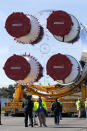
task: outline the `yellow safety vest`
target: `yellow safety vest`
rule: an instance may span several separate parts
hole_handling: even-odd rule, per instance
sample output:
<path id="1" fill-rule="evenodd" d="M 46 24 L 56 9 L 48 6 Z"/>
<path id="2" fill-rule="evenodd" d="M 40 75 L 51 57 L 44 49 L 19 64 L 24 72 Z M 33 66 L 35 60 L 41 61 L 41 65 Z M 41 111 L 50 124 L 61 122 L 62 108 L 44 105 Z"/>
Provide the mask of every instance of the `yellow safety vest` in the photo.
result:
<path id="1" fill-rule="evenodd" d="M 79 100 L 77 102 L 76 100 L 76 105 L 77 109 L 80 109 L 81 108 L 81 104 Z"/>
<path id="2" fill-rule="evenodd" d="M 85 102 L 85 108 L 87 108 L 87 99 Z"/>
<path id="3" fill-rule="evenodd" d="M 39 107 L 39 102 L 34 102 L 34 104 L 33 111 L 37 111 Z M 47 110 L 46 104 L 45 101 L 42 100 L 42 105 L 45 110 Z"/>

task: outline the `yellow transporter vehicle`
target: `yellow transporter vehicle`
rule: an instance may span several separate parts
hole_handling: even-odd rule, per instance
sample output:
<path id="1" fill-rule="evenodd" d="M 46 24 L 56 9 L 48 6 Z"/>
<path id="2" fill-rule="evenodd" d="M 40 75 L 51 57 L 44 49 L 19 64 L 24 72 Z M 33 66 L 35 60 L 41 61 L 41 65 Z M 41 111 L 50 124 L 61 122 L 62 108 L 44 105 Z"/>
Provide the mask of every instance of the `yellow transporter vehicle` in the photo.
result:
<path id="1" fill-rule="evenodd" d="M 59 98 L 63 107 L 63 113 L 75 113 L 76 111 L 76 107 L 75 103 L 78 98 L 78 96 L 81 100 L 84 108 L 84 101 L 86 97 L 87 99 L 87 88 L 85 82 L 84 84 L 84 80 L 85 80 L 87 76 L 85 76 L 85 79 L 81 79 L 83 80 L 79 82 L 78 85 L 74 85 L 70 87 L 54 86 L 50 86 L 44 87 L 33 85 L 29 86 L 25 86 L 25 90 L 24 87 L 23 89 L 21 85 L 17 85 L 15 91 L 14 98 L 12 102 L 7 102 L 4 109 L 5 111 L 5 115 L 12 114 L 19 114 L 23 113 L 22 102 L 24 99 L 23 95 L 24 93 L 28 93 L 34 95 L 41 96 L 46 102 L 47 106 L 47 110 L 50 114 L 51 110 L 51 108 L 52 102 L 53 102 L 55 98 Z M 33 98 L 34 101 L 37 101 L 37 98 Z M 46 93 L 44 94 L 43 92 L 47 92 L 47 95 Z M 41 90 L 41 94 L 40 92 Z"/>

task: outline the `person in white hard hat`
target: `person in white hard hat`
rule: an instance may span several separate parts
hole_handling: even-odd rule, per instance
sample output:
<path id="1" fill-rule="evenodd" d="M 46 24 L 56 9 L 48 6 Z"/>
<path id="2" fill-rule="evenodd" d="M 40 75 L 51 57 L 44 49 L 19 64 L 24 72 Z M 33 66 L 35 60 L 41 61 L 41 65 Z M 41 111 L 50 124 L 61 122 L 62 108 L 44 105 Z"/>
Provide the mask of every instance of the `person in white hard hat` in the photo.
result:
<path id="1" fill-rule="evenodd" d="M 82 117 L 81 116 L 81 103 L 79 97 L 78 100 L 76 102 L 77 114 L 78 112 L 78 118 Z"/>

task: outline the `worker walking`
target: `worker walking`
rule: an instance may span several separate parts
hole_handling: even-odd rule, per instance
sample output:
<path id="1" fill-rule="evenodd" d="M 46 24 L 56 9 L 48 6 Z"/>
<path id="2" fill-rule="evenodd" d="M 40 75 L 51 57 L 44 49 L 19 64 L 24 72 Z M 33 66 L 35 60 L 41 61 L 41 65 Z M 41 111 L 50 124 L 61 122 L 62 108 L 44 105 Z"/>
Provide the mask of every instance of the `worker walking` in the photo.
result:
<path id="1" fill-rule="evenodd" d="M 87 117 L 87 99 L 86 97 L 85 103 L 85 107 L 86 119 Z"/>
<path id="2" fill-rule="evenodd" d="M 76 105 L 78 117 L 79 119 L 81 116 L 81 103 L 79 97 L 77 101 L 76 100 Z"/>
<path id="3" fill-rule="evenodd" d="M 28 127 L 28 116 L 29 118 L 31 127 L 33 127 L 33 108 L 34 104 L 32 100 L 31 101 L 32 96 L 31 95 L 27 95 L 29 96 L 26 96 L 25 100 L 23 101 L 22 106 L 24 109 L 25 123 L 25 127 Z"/>
<path id="4" fill-rule="evenodd" d="M 38 101 L 34 103 L 34 109 L 36 112 L 38 116 L 40 126 L 38 127 L 42 127 L 42 124 L 45 128 L 46 126 L 47 128 L 46 121 L 45 113 L 47 109 L 45 101 L 42 100 L 40 96 L 38 100 Z"/>
<path id="5" fill-rule="evenodd" d="M 54 104 L 53 102 L 51 110 L 54 112 L 54 120 L 55 124 L 59 124 L 59 123 L 60 117 L 59 119 L 60 115 L 60 110 L 61 108 L 60 103 L 57 99 L 56 97 Z"/>

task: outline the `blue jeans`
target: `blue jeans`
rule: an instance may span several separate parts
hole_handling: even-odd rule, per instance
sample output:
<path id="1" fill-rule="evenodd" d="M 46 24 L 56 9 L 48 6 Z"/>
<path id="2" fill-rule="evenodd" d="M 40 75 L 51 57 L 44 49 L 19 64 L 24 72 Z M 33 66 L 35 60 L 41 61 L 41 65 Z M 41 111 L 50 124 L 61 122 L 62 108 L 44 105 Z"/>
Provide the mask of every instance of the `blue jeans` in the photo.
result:
<path id="1" fill-rule="evenodd" d="M 61 121 L 62 119 L 62 112 L 59 112 L 59 115 Z"/>

